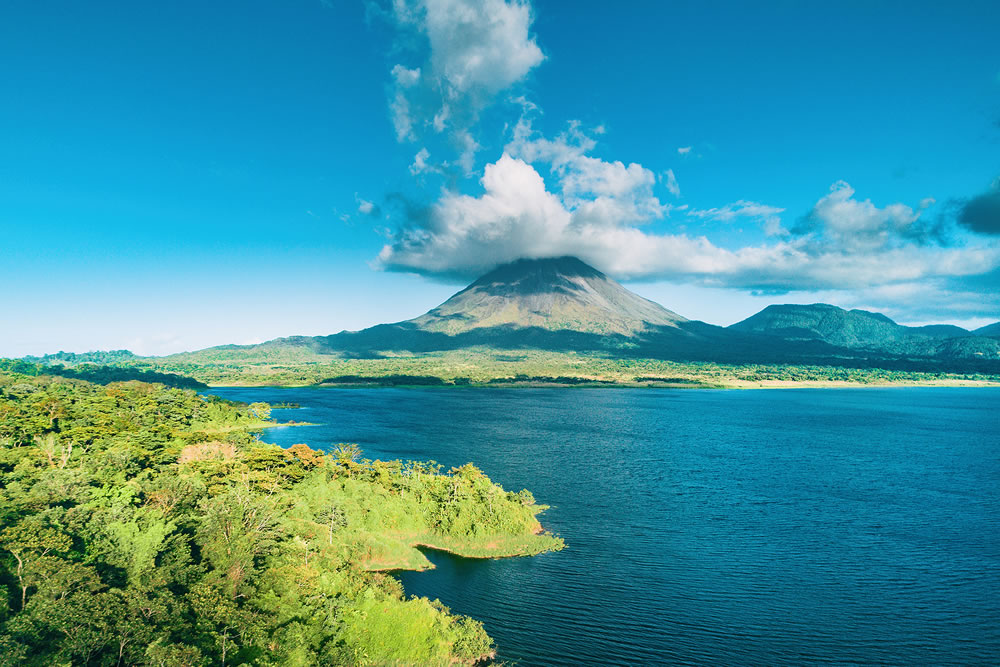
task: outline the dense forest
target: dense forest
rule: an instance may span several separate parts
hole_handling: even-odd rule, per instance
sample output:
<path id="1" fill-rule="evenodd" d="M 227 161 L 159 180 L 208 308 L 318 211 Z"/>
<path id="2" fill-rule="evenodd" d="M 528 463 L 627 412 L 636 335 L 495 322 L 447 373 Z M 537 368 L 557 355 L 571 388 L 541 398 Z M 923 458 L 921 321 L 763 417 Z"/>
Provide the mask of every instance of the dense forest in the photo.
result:
<path id="1" fill-rule="evenodd" d="M 514 352 L 488 348 L 353 359 L 326 357 L 297 357 L 290 351 L 285 355 L 270 356 L 262 354 L 251 356 L 233 350 L 205 351 L 197 355 L 139 359 L 118 364 L 118 368 L 157 373 L 167 376 L 188 376 L 210 385 L 287 385 L 294 386 L 323 384 L 452 385 L 503 385 L 535 379 L 541 384 L 611 384 L 627 386 L 659 384 L 655 378 L 670 378 L 669 384 L 714 387 L 738 387 L 760 382 L 844 382 L 867 385 L 911 383 L 924 384 L 946 381 L 963 382 L 1000 382 L 1000 375 L 990 373 L 922 372 L 873 363 L 871 367 L 832 365 L 756 364 L 727 364 L 708 362 L 685 362 L 591 354 L 587 355 L 534 350 Z M 60 372 L 68 372 L 87 367 L 96 372 L 91 364 L 76 364 Z"/>
<path id="2" fill-rule="evenodd" d="M 583 354 L 537 350 L 505 350 L 483 347 L 448 351 L 351 358 L 316 354 L 302 347 L 276 345 L 257 349 L 229 346 L 163 357 L 136 357 L 127 352 L 72 354 L 66 353 L 15 360 L 0 359 L 0 369 L 30 374 L 55 374 L 102 383 L 133 379 L 195 389 L 216 386 L 293 386 L 316 385 L 362 386 L 509 386 L 513 385 L 743 387 L 773 383 L 846 383 L 860 385 L 911 384 L 915 385 L 1000 383 L 1000 374 L 973 370 L 914 370 L 905 363 L 873 358 L 867 366 L 860 361 L 820 364 L 731 364 L 701 361 L 675 361 L 606 354 Z"/>
<path id="3" fill-rule="evenodd" d="M 40 374 L 29 366 L 0 373 L 0 665 L 152 665 L 471 664 L 493 653 L 493 644 L 478 621 L 454 615 L 439 602 L 405 596 L 398 581 L 385 570 L 426 567 L 429 563 L 416 546 L 424 545 L 478 557 L 524 555 L 562 548 L 562 540 L 542 532 L 536 517 L 542 509 L 528 491 L 506 492 L 471 464 L 444 473 L 433 463 L 367 461 L 355 445 L 339 445 L 324 453 L 299 444 L 286 450 L 259 440 L 270 416 L 267 404 L 242 405 L 180 388 L 136 381 L 96 383 L 77 378 Z"/>

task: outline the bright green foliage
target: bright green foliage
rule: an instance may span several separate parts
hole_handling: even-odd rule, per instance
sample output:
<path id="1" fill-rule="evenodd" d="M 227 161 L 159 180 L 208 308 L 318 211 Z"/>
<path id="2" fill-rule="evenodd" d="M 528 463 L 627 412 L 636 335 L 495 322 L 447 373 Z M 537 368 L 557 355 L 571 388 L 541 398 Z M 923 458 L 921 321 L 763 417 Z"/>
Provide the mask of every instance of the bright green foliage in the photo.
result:
<path id="1" fill-rule="evenodd" d="M 479 623 L 468 618 L 460 619 L 450 615 L 447 609 L 439 603 L 429 601 L 425 598 L 414 598 L 402 604 L 393 604 L 393 600 L 385 594 L 368 589 L 361 598 L 348 606 L 342 612 L 345 645 L 351 647 L 346 657 L 350 663 L 442 665 L 448 665 L 453 658 L 464 661 L 472 661 L 492 653 L 492 647 Z"/>
<path id="2" fill-rule="evenodd" d="M 443 474 L 435 464 L 367 461 L 355 445 L 337 445 L 329 455 L 298 444 L 286 450 L 263 443 L 248 430 L 270 416 L 267 404 L 246 406 L 185 390 L 132 381 L 102 385 L 65 377 L 0 372 L 0 665 L 98 664 L 185 667 L 200 665 L 428 664 L 471 663 L 492 653 L 492 643 L 479 622 L 453 615 L 438 602 L 405 598 L 397 579 L 378 570 L 427 567 L 418 544 L 478 557 L 512 556 L 562 548 L 560 539 L 542 533 L 536 517 L 542 509 L 527 491 L 507 493 L 470 464 Z"/>

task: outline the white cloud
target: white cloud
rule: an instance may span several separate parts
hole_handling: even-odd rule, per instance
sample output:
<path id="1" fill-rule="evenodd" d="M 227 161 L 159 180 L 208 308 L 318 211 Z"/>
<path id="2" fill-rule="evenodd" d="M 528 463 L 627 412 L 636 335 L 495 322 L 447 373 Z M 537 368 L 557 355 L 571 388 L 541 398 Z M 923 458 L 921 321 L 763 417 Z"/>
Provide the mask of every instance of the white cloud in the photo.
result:
<path id="1" fill-rule="evenodd" d="M 357 209 L 360 214 L 374 218 L 381 216 L 381 210 L 379 206 L 373 202 L 359 197 L 357 193 L 355 193 L 355 200 L 357 203 L 358 208 Z M 347 222 L 350 220 L 350 216 L 346 213 L 339 216 L 341 220 Z"/>
<path id="2" fill-rule="evenodd" d="M 410 69 L 398 64 L 393 67 L 391 72 L 396 84 L 401 88 L 410 88 L 414 86 L 420 81 L 421 69 L 419 68 Z"/>
<path id="3" fill-rule="evenodd" d="M 563 201 L 580 221 L 599 219 L 614 224 L 641 222 L 663 217 L 671 208 L 663 205 L 653 193 L 656 178 L 653 172 L 636 163 L 625 164 L 620 161 L 608 162 L 586 155 L 597 143 L 581 130 L 578 122 L 571 122 L 567 130 L 551 141 L 533 131 L 530 121 L 522 118 L 514 129 L 513 139 L 505 149 L 510 156 L 522 159 L 528 163 L 545 163 L 557 177 Z"/>
<path id="4" fill-rule="evenodd" d="M 423 29 L 428 36 L 431 46 L 431 64 L 437 77 L 448 85 L 451 95 L 481 90 L 494 95 L 522 78 L 543 60 L 543 54 L 528 32 L 532 19 L 530 7 L 527 3 L 499 0 L 421 0 L 424 11 Z"/>
<path id="5" fill-rule="evenodd" d="M 425 272 L 474 274 L 492 266 L 521 256 L 530 247 L 535 247 L 540 254 L 530 253 L 525 256 L 543 256 L 554 251 L 558 242 L 569 225 L 571 216 L 556 196 L 546 191 L 542 177 L 530 166 L 505 154 L 495 164 L 487 165 L 482 181 L 485 193 L 480 197 L 448 193 L 432 207 L 427 227 L 407 228 L 382 249 L 378 259 L 382 265 L 395 268 L 407 268 Z"/>
<path id="6" fill-rule="evenodd" d="M 461 151 L 458 159 L 458 163 L 462 168 L 466 175 L 471 175 L 474 169 L 475 155 L 481 147 L 468 130 L 463 129 L 455 131 L 455 141 L 460 147 Z"/>
<path id="7" fill-rule="evenodd" d="M 403 92 L 397 91 L 393 100 L 390 105 L 391 114 L 398 141 L 414 140 L 416 137 L 413 131 L 413 121 L 411 117 L 409 102 Z"/>
<path id="8" fill-rule="evenodd" d="M 743 217 L 760 220 L 764 226 L 765 233 L 769 236 L 778 236 L 787 233 L 781 225 L 781 220 L 779 216 L 786 209 L 745 200 L 740 200 L 718 208 L 704 209 L 694 209 L 687 211 L 686 215 L 698 218 L 729 222 L 739 217 Z"/>
<path id="9" fill-rule="evenodd" d="M 482 193 L 476 196 L 447 190 L 424 213 L 404 222 L 383 247 L 376 263 L 384 269 L 471 278 L 503 262 L 521 258 L 573 254 L 618 278 L 666 279 L 700 285 L 778 292 L 792 290 L 852 290 L 855 295 L 870 294 L 874 302 L 905 286 L 939 284 L 938 295 L 959 294 L 962 280 L 1000 274 L 1000 242 L 977 239 L 962 247 L 941 247 L 941 229 L 921 215 L 935 202 L 928 197 L 914 207 L 898 202 L 880 208 L 867 199 L 859 200 L 849 184 L 839 181 L 788 231 L 781 222 L 785 209 L 747 200 L 699 210 L 661 202 L 655 191 L 659 184 L 674 197 L 682 196 L 676 176 L 671 168 L 659 174 L 637 163 L 603 159 L 592 154 L 604 126 L 584 131 L 579 122 L 570 122 L 566 130 L 551 139 L 535 131 L 528 117 L 541 112 L 515 88 L 545 58 L 530 33 L 533 15 L 526 0 L 393 0 L 392 20 L 424 46 L 414 55 L 415 67 L 398 64 L 392 69 L 391 113 L 398 140 L 422 142 L 409 169 L 412 175 L 431 173 L 472 176 L 481 147 L 476 129 L 480 113 L 504 91 L 510 91 L 507 101 L 523 111 L 500 158 L 482 171 Z M 686 218 L 705 220 L 706 235 L 737 218 L 757 221 L 771 239 L 764 243 L 733 248 L 718 245 L 707 237 L 665 229 L 671 212 L 686 211 Z M 700 158 L 689 145 L 675 148 L 681 158 Z M 430 163 L 432 149 L 439 160 Z"/>
<path id="10" fill-rule="evenodd" d="M 460 154 L 458 162 L 470 171 L 478 144 L 469 132 L 477 121 L 479 112 L 489 104 L 497 94 L 520 81 L 545 58 L 529 31 L 532 19 L 530 4 L 516 0 L 394 0 L 392 16 L 397 26 L 426 40 L 427 49 L 420 67 L 412 68 L 397 63 L 392 70 L 394 84 L 390 108 L 398 141 L 416 141 L 428 130 L 439 134 L 447 131 Z"/>
<path id="11" fill-rule="evenodd" d="M 536 157 L 542 153 L 564 161 L 564 168 L 552 170 L 563 186 L 561 195 L 548 189 L 541 174 L 525 160 L 506 154 L 485 169 L 480 197 L 447 192 L 429 209 L 426 223 L 401 229 L 383 248 L 377 261 L 383 268 L 472 278 L 503 262 L 521 258 L 574 255 L 619 278 L 659 278 L 683 280 L 704 285 L 780 291 L 803 289 L 849 289 L 986 273 L 1000 266 L 1000 249 L 993 246 L 946 248 L 912 245 L 879 247 L 860 252 L 855 245 L 815 244 L 810 238 L 791 238 L 773 243 L 729 249 L 715 245 L 708 238 L 666 233 L 647 233 L 637 226 L 636 188 L 641 191 L 648 181 L 638 165 L 631 171 L 620 163 L 607 163 L 579 154 L 571 142 L 557 141 L 521 143 L 524 152 Z M 723 220 L 742 215 L 765 216 L 781 210 L 748 201 L 697 213 Z M 886 216 L 898 221 L 912 216 L 895 204 Z M 869 226 L 848 215 L 847 225 Z M 823 211 L 825 198 L 816 204 Z"/>
<path id="12" fill-rule="evenodd" d="M 855 191 L 846 181 L 839 181 L 831 185 L 829 193 L 818 201 L 810 212 L 792 231 L 798 234 L 808 235 L 815 243 L 823 243 L 852 251 L 862 251 L 904 245 L 914 239 L 922 240 L 933 230 L 916 225 L 923 211 L 935 202 L 932 198 L 924 198 L 916 210 L 901 203 L 896 203 L 879 208 L 868 199 L 861 201 L 854 198 Z"/>
<path id="13" fill-rule="evenodd" d="M 883 285 L 828 296 L 826 301 L 837 301 L 843 308 L 855 308 L 884 313 L 899 323 L 914 326 L 940 323 L 944 320 L 971 330 L 996 321 L 996 314 L 1000 306 L 1000 296 L 969 290 L 961 285 L 959 281 L 937 278 Z"/>
<path id="14" fill-rule="evenodd" d="M 137 355 L 144 356 L 168 354 L 185 348 L 183 337 L 175 332 L 162 332 L 133 337 L 127 340 L 124 347 Z"/>
<path id="15" fill-rule="evenodd" d="M 747 200 L 740 200 L 719 208 L 703 209 L 705 210 L 694 209 L 687 212 L 687 216 L 712 219 L 722 221 L 730 221 L 738 217 L 767 218 L 784 212 L 784 208 L 770 206 Z"/>
<path id="16" fill-rule="evenodd" d="M 678 182 L 672 169 L 668 169 L 664 174 L 665 185 L 668 191 L 675 197 L 680 197 L 681 194 Z"/>
<path id="17" fill-rule="evenodd" d="M 506 148 L 507 152 L 519 157 L 530 163 L 543 162 L 551 164 L 554 169 L 561 170 L 578 160 L 595 147 L 597 142 L 581 131 L 579 121 L 569 121 L 567 130 L 559 135 L 552 141 L 534 131 L 530 120 L 523 115 L 513 129 L 513 138 Z"/>
<path id="18" fill-rule="evenodd" d="M 415 155 L 414 160 L 409 169 L 410 173 L 414 175 L 418 175 L 435 169 L 427 161 L 430 156 L 429 151 L 425 148 L 421 148 L 421 150 Z"/>
<path id="19" fill-rule="evenodd" d="M 420 80 L 420 68 L 409 69 L 397 64 L 392 70 L 392 75 L 396 85 L 396 90 L 390 108 L 398 142 L 415 139 L 414 128 L 414 122 L 411 116 L 410 103 L 405 90 L 414 87 Z"/>

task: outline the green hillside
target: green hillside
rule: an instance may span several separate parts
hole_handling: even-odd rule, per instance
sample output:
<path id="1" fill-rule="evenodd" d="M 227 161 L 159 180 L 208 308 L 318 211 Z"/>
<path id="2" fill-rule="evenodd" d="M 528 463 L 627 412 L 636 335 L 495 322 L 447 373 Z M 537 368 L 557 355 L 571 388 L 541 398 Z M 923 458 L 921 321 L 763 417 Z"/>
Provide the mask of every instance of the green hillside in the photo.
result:
<path id="1" fill-rule="evenodd" d="M 997 337 L 1000 336 L 1000 321 L 977 329 L 973 333 L 979 336 Z"/>
<path id="2" fill-rule="evenodd" d="M 814 304 L 808 305 L 785 304 L 768 306 L 760 312 L 729 327 L 733 331 L 764 334 L 794 340 L 818 340 L 840 347 L 855 349 L 895 350 L 905 346 L 971 335 L 967 330 L 948 325 L 938 325 L 919 327 L 910 327 L 899 325 L 883 314 L 860 310 L 845 310 L 829 304 Z M 934 349 L 930 345 L 924 349 Z"/>
<path id="3" fill-rule="evenodd" d="M 984 338 L 981 330 L 973 332 L 952 325 L 934 325 L 915 327 L 899 325 L 885 315 L 861 310 L 846 310 L 826 304 L 796 305 L 787 304 L 769 306 L 760 312 L 730 327 L 734 331 L 764 335 L 788 341 L 816 341 L 842 348 L 908 358 L 934 359 L 945 366 L 959 361 L 1000 360 L 1000 343 L 990 338 Z"/>
<path id="4" fill-rule="evenodd" d="M 380 573 L 387 569 L 423 569 L 430 564 L 416 546 L 427 545 L 471 557 L 527 555 L 563 547 L 560 539 L 543 533 L 536 517 L 543 509 L 527 491 L 507 492 L 470 464 L 443 473 L 431 463 L 362 461 L 357 446 L 339 445 L 324 453 L 299 444 L 286 450 L 259 440 L 260 429 L 271 425 L 267 404 L 242 405 L 186 390 L 133 381 L 100 385 L 73 378 L 0 372 L 0 665 L 165 665 L 472 664 L 494 653 L 482 625 L 425 598 L 406 598 L 396 578 Z"/>

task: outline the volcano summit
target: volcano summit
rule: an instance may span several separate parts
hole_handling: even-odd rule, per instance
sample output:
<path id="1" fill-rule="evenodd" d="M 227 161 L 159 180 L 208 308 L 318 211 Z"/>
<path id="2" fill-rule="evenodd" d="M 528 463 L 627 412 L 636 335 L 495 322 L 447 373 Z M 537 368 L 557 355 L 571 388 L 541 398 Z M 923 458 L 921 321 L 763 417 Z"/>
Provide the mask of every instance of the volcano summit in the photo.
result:
<path id="1" fill-rule="evenodd" d="M 675 327 L 689 320 L 655 303 L 638 296 L 604 274 L 576 258 L 569 256 L 549 259 L 519 260 L 499 267 L 483 276 L 436 308 L 411 321 L 418 329 L 455 335 L 479 328 L 499 326 L 577 331 L 605 335 L 633 335 L 657 326 Z"/>

